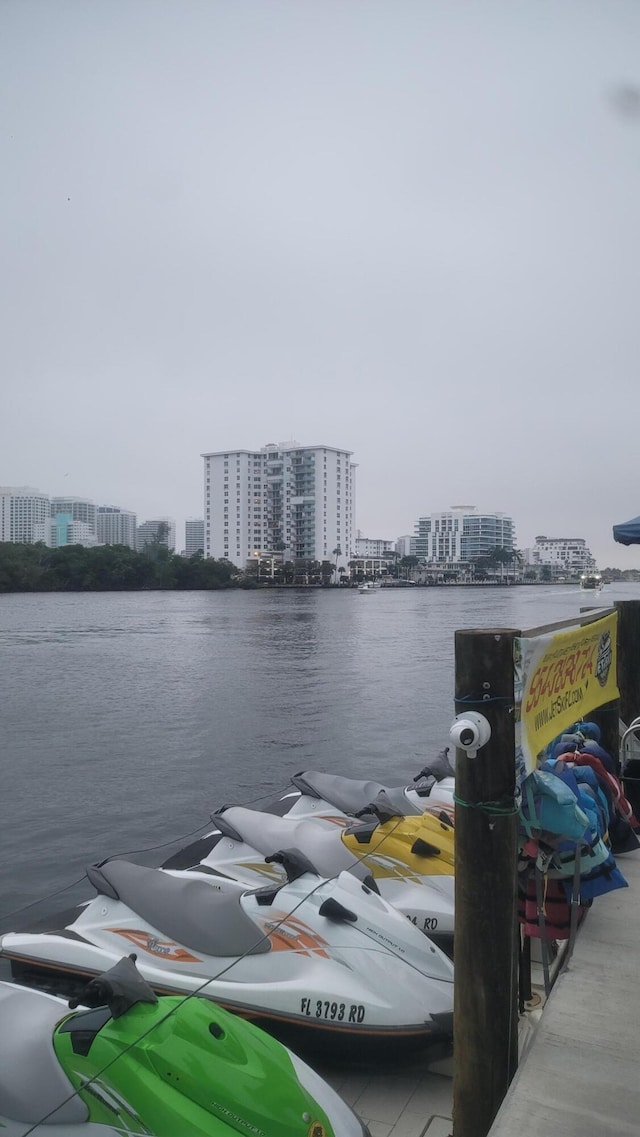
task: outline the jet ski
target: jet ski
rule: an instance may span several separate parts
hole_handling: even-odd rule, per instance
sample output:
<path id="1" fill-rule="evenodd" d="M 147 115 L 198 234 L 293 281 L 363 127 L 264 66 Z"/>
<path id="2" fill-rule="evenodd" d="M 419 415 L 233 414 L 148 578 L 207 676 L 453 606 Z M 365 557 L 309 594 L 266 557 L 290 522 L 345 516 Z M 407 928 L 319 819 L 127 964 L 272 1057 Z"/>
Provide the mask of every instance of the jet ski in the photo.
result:
<path id="1" fill-rule="evenodd" d="M 264 807 L 267 812 L 299 818 L 312 816 L 334 824 L 345 824 L 344 818 L 361 813 L 382 794 L 400 814 L 410 816 L 430 812 L 438 815 L 444 812 L 450 821 L 454 820 L 455 771 L 448 760 L 448 746 L 418 773 L 410 784 L 390 786 L 374 780 L 360 780 L 314 770 L 302 771 L 291 776 L 292 788 L 288 789 L 277 799 Z"/>
<path id="2" fill-rule="evenodd" d="M 241 1132 L 274 1137 L 307 1137 L 316 1133 L 332 1137 L 369 1137 L 369 1130 L 318 1074 L 273 1038 L 204 998 L 158 997 L 137 971 L 132 955 L 88 983 L 81 995 L 81 1008 L 46 993 L 6 982 L 0 983 L 0 1129 L 5 1137 L 25 1137 L 34 1130 L 42 1137 L 122 1137 L 123 1133 L 173 1137 L 231 1137 Z"/>
<path id="3" fill-rule="evenodd" d="M 200 868 L 256 886 L 267 878 L 277 883 L 283 880 L 282 868 L 269 855 L 275 849 L 286 847 L 298 849 L 322 876 L 332 877 L 345 870 L 363 877 L 372 877 L 382 897 L 406 916 L 451 956 L 453 952 L 454 914 L 454 868 L 453 827 L 446 816 L 438 817 L 428 814 L 406 818 L 398 815 L 382 793 L 367 809 L 363 820 L 351 819 L 347 829 L 323 823 L 316 818 L 281 817 L 242 807 L 225 807 L 211 816 L 218 828 L 165 861 L 164 868 L 174 870 Z"/>
<path id="4" fill-rule="evenodd" d="M 68 926 L 46 933 L 7 933 L 0 937 L 0 954 L 10 959 L 13 977 L 42 986 L 42 979 L 100 974 L 121 956 L 123 945 L 136 947 L 140 973 L 158 994 L 202 992 L 222 1006 L 268 1027 L 276 1036 L 280 1027 L 303 1036 L 332 1040 L 428 1039 L 447 1036 L 452 1028 L 453 966 L 449 958 L 372 889 L 347 872 L 326 881 L 296 850 L 281 850 L 275 855 L 288 873 L 286 882 L 251 890 L 233 880 L 201 871 L 171 872 L 117 860 L 87 867 L 87 875 L 98 894 Z"/>

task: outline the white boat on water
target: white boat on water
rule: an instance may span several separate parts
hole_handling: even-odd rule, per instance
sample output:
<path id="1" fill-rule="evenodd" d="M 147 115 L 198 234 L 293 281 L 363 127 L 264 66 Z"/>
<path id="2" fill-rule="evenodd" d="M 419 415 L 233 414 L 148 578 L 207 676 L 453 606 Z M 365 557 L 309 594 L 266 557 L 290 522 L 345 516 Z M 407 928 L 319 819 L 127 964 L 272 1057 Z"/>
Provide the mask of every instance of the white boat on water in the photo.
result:
<path id="1" fill-rule="evenodd" d="M 377 585 L 372 581 L 366 581 L 358 585 L 358 593 L 368 593 L 377 591 L 379 589 L 379 585 Z"/>
<path id="2" fill-rule="evenodd" d="M 586 592 L 593 592 L 597 593 L 601 592 L 603 585 L 602 576 L 598 573 L 586 573 L 581 575 L 580 582 L 580 590 Z"/>

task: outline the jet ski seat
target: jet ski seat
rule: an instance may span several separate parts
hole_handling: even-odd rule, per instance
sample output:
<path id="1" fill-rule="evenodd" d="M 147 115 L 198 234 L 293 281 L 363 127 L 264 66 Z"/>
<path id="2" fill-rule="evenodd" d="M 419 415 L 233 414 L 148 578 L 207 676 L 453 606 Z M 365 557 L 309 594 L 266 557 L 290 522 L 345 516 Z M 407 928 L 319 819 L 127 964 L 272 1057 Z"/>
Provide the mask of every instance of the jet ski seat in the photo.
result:
<path id="1" fill-rule="evenodd" d="M 53 1029 L 70 1011 L 60 1000 L 41 992 L 3 982 L 0 986 L 0 1017 L 3 1027 L 0 1037 L 0 1115 L 22 1123 L 34 1124 L 46 1117 L 49 1124 L 79 1124 L 88 1121 L 90 1111 L 80 1097 L 74 1096 L 74 1087 L 58 1062 L 52 1040 Z M 55 1110 L 51 1117 L 46 1116 Z"/>
<path id="2" fill-rule="evenodd" d="M 311 862 L 319 874 L 324 877 L 333 877 L 341 871 L 350 869 L 359 862 L 341 840 L 341 832 L 333 828 L 327 828 L 313 819 L 296 820 L 242 807 L 233 806 L 224 810 L 223 817 L 232 825 L 244 842 L 256 849 L 266 857 L 284 848 L 295 848 L 300 850 Z"/>
<path id="3" fill-rule="evenodd" d="M 259 954 L 268 952 L 271 946 L 268 938 L 262 937 L 257 926 L 244 911 L 240 902 L 241 892 L 221 892 L 205 881 L 190 879 L 184 873 L 179 879 L 160 869 L 146 867 L 122 860 L 115 860 L 100 866 L 87 866 L 87 876 L 99 893 L 120 901 L 154 928 L 188 948 L 215 957 L 231 957 L 243 954 Z"/>
<path id="4" fill-rule="evenodd" d="M 387 787 L 377 781 L 353 779 L 339 775 L 310 770 L 295 774 L 291 779 L 293 784 L 303 793 L 312 797 L 324 799 L 346 814 L 354 814 L 362 810 L 377 798 L 380 793 L 385 793 L 387 797 L 402 815 L 413 814 L 420 812 L 406 797 L 404 786 Z"/>

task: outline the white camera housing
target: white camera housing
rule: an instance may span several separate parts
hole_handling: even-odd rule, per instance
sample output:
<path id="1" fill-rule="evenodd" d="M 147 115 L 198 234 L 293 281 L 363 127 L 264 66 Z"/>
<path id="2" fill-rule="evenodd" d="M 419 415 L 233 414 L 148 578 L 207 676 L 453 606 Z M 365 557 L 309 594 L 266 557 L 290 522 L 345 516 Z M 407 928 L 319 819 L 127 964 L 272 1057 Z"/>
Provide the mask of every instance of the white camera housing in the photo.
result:
<path id="1" fill-rule="evenodd" d="M 456 716 L 449 732 L 450 741 L 456 748 L 464 750 L 468 757 L 472 758 L 476 756 L 478 750 L 488 742 L 491 736 L 491 727 L 487 719 L 484 715 L 474 712 L 466 712 Z"/>

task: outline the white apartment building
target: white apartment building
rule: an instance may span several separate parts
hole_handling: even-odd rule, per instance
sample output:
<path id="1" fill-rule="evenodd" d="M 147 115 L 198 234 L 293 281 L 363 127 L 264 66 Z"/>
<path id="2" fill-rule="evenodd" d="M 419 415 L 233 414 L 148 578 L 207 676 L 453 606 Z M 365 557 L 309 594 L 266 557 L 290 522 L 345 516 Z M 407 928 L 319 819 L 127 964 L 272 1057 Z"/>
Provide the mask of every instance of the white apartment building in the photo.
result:
<path id="1" fill-rule="evenodd" d="M 66 496 L 68 497 L 51 497 L 51 517 L 54 518 L 59 514 L 71 515 L 72 521 L 88 526 L 92 533 L 96 535 L 96 507 L 93 501 L 83 498 Z"/>
<path id="2" fill-rule="evenodd" d="M 140 551 L 144 550 L 145 545 L 157 543 L 164 545 L 171 551 L 175 551 L 175 534 L 176 528 L 174 519 L 166 517 L 147 520 L 137 527 L 136 534 L 136 548 Z"/>
<path id="3" fill-rule="evenodd" d="M 477 557 L 485 555 L 497 547 L 512 551 L 515 547 L 515 532 L 512 518 L 506 516 L 502 513 L 479 513 L 475 506 L 452 506 L 450 510 L 420 517 L 415 525 L 415 555 L 429 564 L 454 564 L 471 561 Z"/>
<path id="4" fill-rule="evenodd" d="M 99 545 L 123 545 L 136 549 L 136 539 L 137 517 L 135 513 L 118 507 L 104 505 L 97 508 L 96 517 L 96 533 Z"/>
<path id="5" fill-rule="evenodd" d="M 395 541 L 395 551 L 399 558 L 407 556 L 411 556 L 415 555 L 415 543 L 416 539 L 414 535 L 402 535 Z"/>
<path id="6" fill-rule="evenodd" d="M 545 536 L 537 536 L 533 547 L 530 551 L 528 559 L 532 565 L 547 565 L 559 571 L 563 571 L 573 575 L 595 568 L 595 561 L 584 539 L 578 538 L 549 538 Z"/>
<path id="7" fill-rule="evenodd" d="M 381 558 L 390 557 L 394 552 L 394 542 L 390 540 L 365 538 L 358 532 L 355 541 L 355 547 L 354 552 L 355 558 Z"/>
<path id="8" fill-rule="evenodd" d="M 301 446 L 293 441 L 277 445 L 270 443 L 259 449 L 204 453 L 205 557 L 227 558 L 239 568 L 245 568 L 252 557 L 271 556 L 280 560 L 329 560 L 344 568 L 352 557 L 354 548 L 355 470 L 351 452 L 328 446 Z"/>
<path id="9" fill-rule="evenodd" d="M 74 520 L 72 514 L 68 512 L 58 512 L 46 522 L 46 543 L 53 548 L 63 547 L 69 545 L 81 545 L 85 547 L 95 547 L 98 543 L 95 532 L 90 525 L 84 522 Z"/>
<path id="10" fill-rule="evenodd" d="M 32 487 L 0 487 L 0 541 L 6 542 L 31 544 L 48 539 L 47 524 L 50 518 L 50 501 L 47 495 Z"/>
<path id="11" fill-rule="evenodd" d="M 199 553 L 204 553 L 204 530 L 205 526 L 204 519 L 196 519 L 190 518 L 185 521 L 185 555 L 187 558 Z"/>

